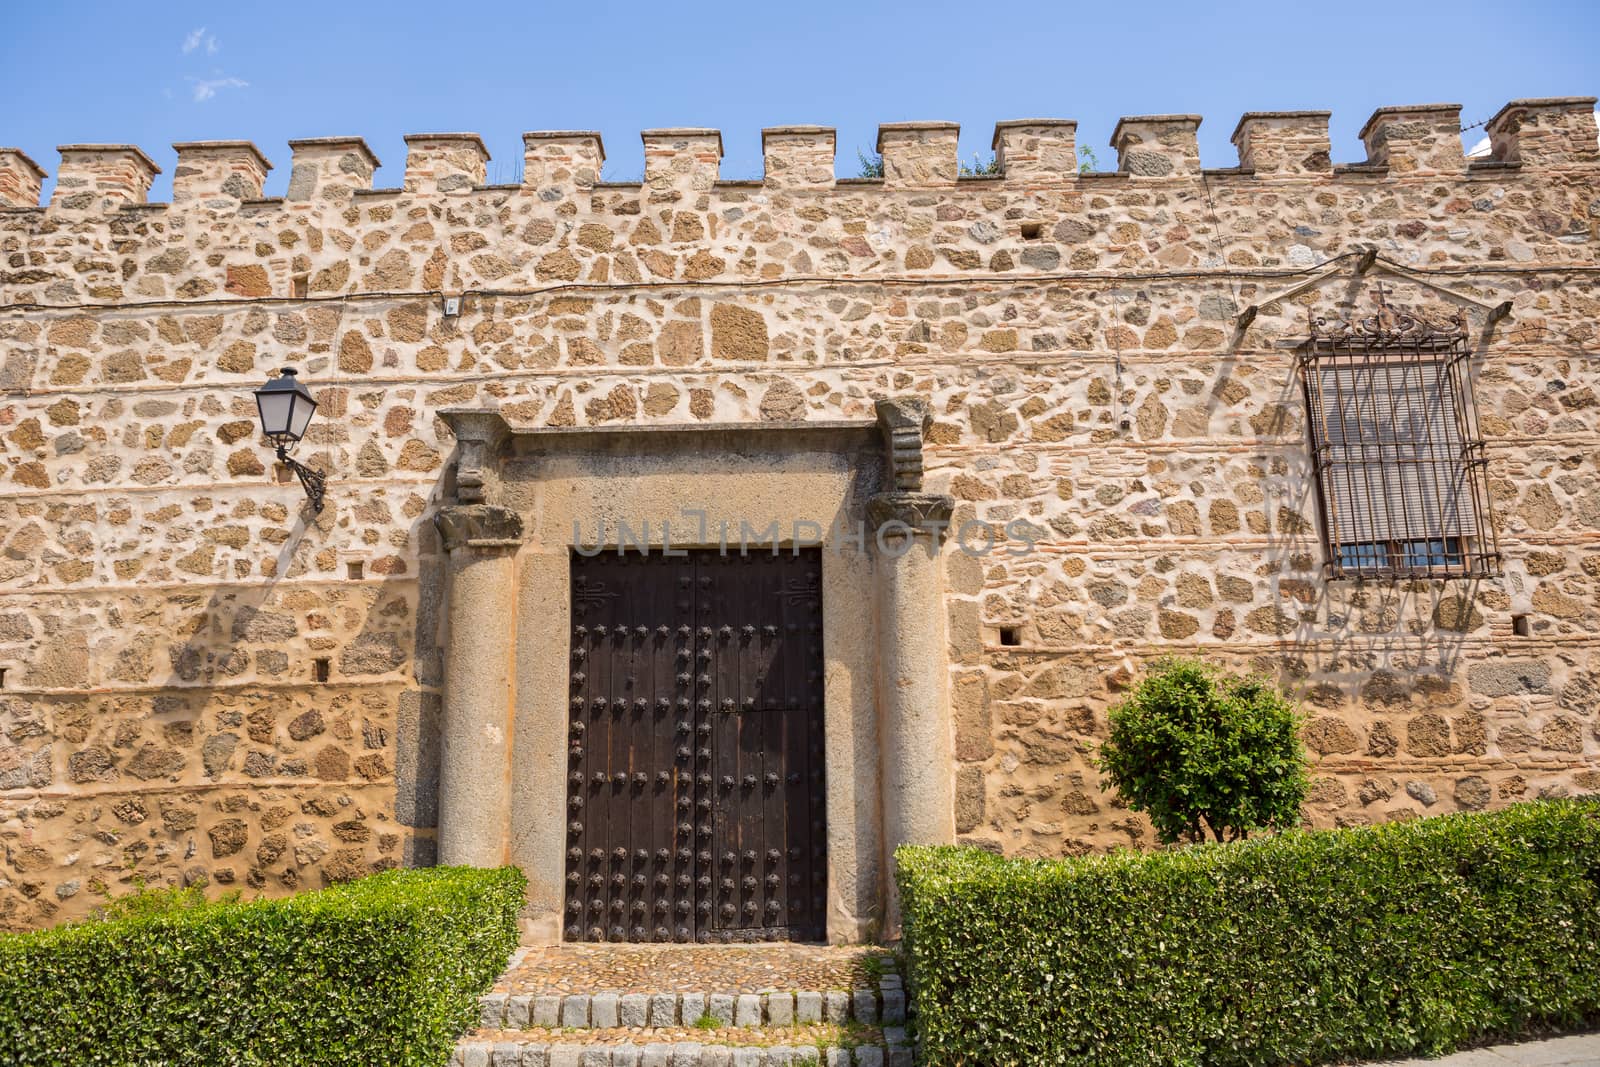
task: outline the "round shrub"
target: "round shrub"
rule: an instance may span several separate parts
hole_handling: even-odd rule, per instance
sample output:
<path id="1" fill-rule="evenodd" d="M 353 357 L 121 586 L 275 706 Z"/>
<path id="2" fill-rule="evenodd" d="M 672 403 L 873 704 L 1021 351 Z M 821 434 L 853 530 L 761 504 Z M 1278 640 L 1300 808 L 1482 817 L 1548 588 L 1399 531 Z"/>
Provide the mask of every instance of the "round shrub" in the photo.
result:
<path id="1" fill-rule="evenodd" d="M 1155 663 L 1126 698 L 1110 709 L 1110 735 L 1099 751 L 1099 764 L 1105 779 L 1132 810 L 1148 814 L 1162 843 L 1204 840 L 1207 832 L 1217 841 L 1242 839 L 1258 828 L 1282 829 L 1297 825 L 1309 781 L 1305 752 L 1299 736 L 1302 721 L 1293 704 L 1264 678 L 1236 676 L 1194 660 L 1167 657 Z"/>

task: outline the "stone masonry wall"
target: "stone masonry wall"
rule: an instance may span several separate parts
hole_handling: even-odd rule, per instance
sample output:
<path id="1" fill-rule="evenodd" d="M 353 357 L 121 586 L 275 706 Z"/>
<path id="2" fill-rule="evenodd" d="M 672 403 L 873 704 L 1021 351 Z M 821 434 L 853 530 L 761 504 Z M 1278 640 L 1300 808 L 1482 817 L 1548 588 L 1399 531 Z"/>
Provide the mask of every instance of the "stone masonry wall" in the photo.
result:
<path id="1" fill-rule="evenodd" d="M 1481 807 L 1600 787 L 1600 163 L 1591 99 L 1520 101 L 1490 123 L 1495 156 L 1469 165 L 1452 106 L 1381 109 L 1364 130 L 1369 161 L 1330 163 L 1326 112 L 1246 115 L 1235 135 L 1242 168 L 1201 170 L 1190 115 L 1123 119 L 1117 172 L 1079 175 L 1072 123 L 1025 119 L 995 129 L 1001 174 L 961 179 L 951 124 L 897 124 L 883 128 L 886 180 L 834 180 L 832 131 L 804 126 L 766 132 L 768 182 L 718 182 L 716 131 L 646 133 L 646 181 L 635 186 L 596 182 L 605 153 L 597 134 L 528 134 L 525 185 L 482 186 L 487 153 L 472 134 L 413 136 L 403 188 L 370 188 L 377 159 L 353 137 L 296 142 L 286 198 L 261 199 L 262 154 L 230 141 L 180 145 L 173 205 L 143 202 L 157 164 L 131 146 L 66 146 L 48 207 L 38 206 L 41 170 L 19 151 L 0 149 L 0 928 L 27 928 L 81 915 L 137 878 L 279 892 L 432 857 L 440 681 L 440 550 L 431 517 L 454 445 L 437 412 L 446 406 L 495 406 L 523 425 L 871 418 L 874 396 L 917 392 L 931 399 L 927 488 L 958 498 L 956 521 L 1025 519 L 1038 528 L 1034 551 L 947 559 L 960 833 L 1016 854 L 1057 855 L 1150 840 L 1147 823 L 1112 805 L 1089 759 L 1108 707 L 1142 661 L 1169 649 L 1270 671 L 1304 698 L 1318 782 L 1307 814 L 1320 826 Z M 1440 308 L 1468 299 L 1513 312 L 1491 328 L 1472 304 L 1477 398 L 1487 437 L 1503 576 L 1477 582 L 1324 582 L 1294 352 L 1311 309 L 1338 310 L 1382 279 L 1395 299 Z M 330 472 L 328 508 L 313 522 L 261 443 L 250 393 L 273 369 L 300 366 L 322 405 L 299 457 Z M 1289 299 L 1318 265 L 1349 267 Z M 1361 250 L 1383 257 L 1365 277 L 1353 273 Z M 445 317 L 442 294 L 462 296 L 460 316 Z M 998 627 L 1017 627 L 1018 645 L 1001 645 Z"/>

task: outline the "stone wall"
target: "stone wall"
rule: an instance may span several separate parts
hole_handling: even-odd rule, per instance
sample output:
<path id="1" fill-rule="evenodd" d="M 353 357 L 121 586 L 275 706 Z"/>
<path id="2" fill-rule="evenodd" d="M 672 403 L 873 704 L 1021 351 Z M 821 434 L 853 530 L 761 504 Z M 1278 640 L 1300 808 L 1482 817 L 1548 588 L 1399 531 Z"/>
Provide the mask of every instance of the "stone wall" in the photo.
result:
<path id="1" fill-rule="evenodd" d="M 491 406 L 522 426 L 872 419 L 875 396 L 914 393 L 929 398 L 928 489 L 957 497 L 956 520 L 1029 521 L 1039 535 L 1031 552 L 946 556 L 958 831 L 1016 854 L 1053 855 L 1150 840 L 1147 823 L 1107 801 L 1089 759 L 1110 702 L 1147 657 L 1178 649 L 1272 672 L 1304 698 L 1317 771 L 1310 821 L 1342 825 L 1600 788 L 1600 439 L 1595 367 L 1600 178 L 1592 99 L 1514 102 L 1491 122 L 1492 160 L 1463 159 L 1454 107 L 1382 108 L 1366 126 L 1367 162 L 1331 163 L 1325 112 L 1250 114 L 1235 131 L 1242 167 L 1201 170 L 1192 115 L 1127 118 L 1117 126 L 1118 172 L 1078 174 L 1072 122 L 1032 119 L 998 125 L 999 177 L 960 179 L 952 124 L 884 126 L 884 180 L 834 180 L 832 131 L 814 126 L 766 131 L 767 182 L 719 182 L 716 130 L 647 131 L 643 184 L 598 183 L 605 150 L 595 133 L 529 133 L 524 185 L 483 186 L 487 153 L 475 135 L 414 135 L 402 188 L 371 189 L 376 157 L 354 137 L 294 142 L 288 196 L 260 198 L 268 160 L 244 141 L 178 145 L 174 204 L 144 202 L 157 165 L 133 146 L 65 146 L 51 205 L 39 208 L 40 169 L 18 150 L 0 152 L 0 668 L 0 927 L 31 927 L 79 915 L 138 878 L 280 892 L 433 856 L 439 731 L 441 553 L 431 516 L 446 490 L 453 442 L 440 409 Z M 1468 310 L 1504 575 L 1473 582 L 1325 582 L 1294 361 L 1310 310 L 1361 302 L 1380 276 L 1398 301 Z M 298 365 L 322 403 L 299 457 L 331 472 L 327 510 L 313 520 L 258 438 L 250 390 L 280 365 Z M 1481 308 L 1505 301 L 1512 314 L 1489 328 Z M 1366 276 L 1354 271 L 1365 248 L 1383 257 Z"/>

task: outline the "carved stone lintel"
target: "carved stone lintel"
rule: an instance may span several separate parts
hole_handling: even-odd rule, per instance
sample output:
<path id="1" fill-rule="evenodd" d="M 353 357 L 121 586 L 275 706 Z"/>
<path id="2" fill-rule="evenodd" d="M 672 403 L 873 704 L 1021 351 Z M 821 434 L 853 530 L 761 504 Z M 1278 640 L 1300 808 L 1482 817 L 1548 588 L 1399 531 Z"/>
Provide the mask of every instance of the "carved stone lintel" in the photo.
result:
<path id="1" fill-rule="evenodd" d="M 899 523 L 912 535 L 929 535 L 938 540 L 945 536 L 954 507 L 954 498 L 948 495 L 897 491 L 873 496 L 867 500 L 867 515 L 875 536 L 887 523 Z"/>
<path id="2" fill-rule="evenodd" d="M 884 436 L 894 489 L 899 492 L 918 493 L 923 488 L 923 439 L 932 419 L 926 399 L 918 397 L 892 397 L 879 399 L 875 405 L 879 428 Z"/>
<path id="3" fill-rule="evenodd" d="M 450 551 L 460 547 L 483 548 L 514 548 L 521 545 L 523 536 L 523 524 L 521 516 L 510 509 L 491 505 L 475 504 L 446 506 L 439 509 L 434 518 L 446 550 Z"/>

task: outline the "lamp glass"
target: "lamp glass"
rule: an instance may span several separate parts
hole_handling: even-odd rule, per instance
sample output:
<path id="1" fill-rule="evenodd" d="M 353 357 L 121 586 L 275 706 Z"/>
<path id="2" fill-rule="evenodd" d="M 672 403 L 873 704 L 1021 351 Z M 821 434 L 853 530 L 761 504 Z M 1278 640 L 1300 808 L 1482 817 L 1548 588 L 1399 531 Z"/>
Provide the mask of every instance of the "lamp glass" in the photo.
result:
<path id="1" fill-rule="evenodd" d="M 263 433 L 270 438 L 289 434 L 291 429 L 291 414 L 296 406 L 296 395 L 289 391 L 279 391 L 271 392 L 261 391 L 256 394 Z"/>
<path id="2" fill-rule="evenodd" d="M 288 434 L 293 440 L 298 441 L 303 437 L 309 423 L 317 407 L 316 401 L 305 395 L 296 394 L 290 413 Z"/>

